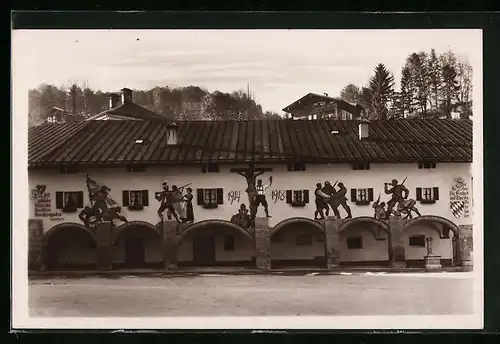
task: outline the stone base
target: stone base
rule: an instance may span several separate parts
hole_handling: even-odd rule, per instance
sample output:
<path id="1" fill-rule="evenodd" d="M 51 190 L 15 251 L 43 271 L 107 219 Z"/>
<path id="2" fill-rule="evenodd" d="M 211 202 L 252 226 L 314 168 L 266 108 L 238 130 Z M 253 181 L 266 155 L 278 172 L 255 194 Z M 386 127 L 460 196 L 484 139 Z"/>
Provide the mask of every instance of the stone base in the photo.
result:
<path id="1" fill-rule="evenodd" d="M 464 271 L 472 271 L 473 269 L 473 264 L 472 260 L 462 260 L 461 263 L 462 268 L 463 266 Z"/>
<path id="2" fill-rule="evenodd" d="M 328 270 L 332 270 L 339 269 L 340 268 L 340 264 L 338 263 L 331 262 L 327 262 L 327 268 Z"/>
<path id="3" fill-rule="evenodd" d="M 442 270 L 441 260 L 441 256 L 425 256 L 424 259 L 425 265 L 425 269 L 428 271 L 438 271 Z"/>

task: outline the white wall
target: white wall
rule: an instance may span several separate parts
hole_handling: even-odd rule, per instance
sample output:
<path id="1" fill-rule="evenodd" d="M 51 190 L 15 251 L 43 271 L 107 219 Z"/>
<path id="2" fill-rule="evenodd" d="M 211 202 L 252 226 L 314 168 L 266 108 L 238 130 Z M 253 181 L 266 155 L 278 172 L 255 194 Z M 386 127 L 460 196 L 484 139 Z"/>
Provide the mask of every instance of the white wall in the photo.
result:
<path id="1" fill-rule="evenodd" d="M 361 224 L 357 224 L 347 228 L 340 233 L 340 261 L 343 262 L 377 261 L 385 261 L 389 260 L 388 241 L 387 234 L 382 230 L 379 238 L 385 238 L 385 240 L 377 240 L 372 232 L 364 227 L 370 225 Z M 347 249 L 347 239 L 351 237 L 358 237 L 361 236 L 363 248 L 361 249 Z"/>
<path id="2" fill-rule="evenodd" d="M 464 178 L 470 186 L 471 164 L 459 163 L 454 164 L 438 163 L 436 169 L 418 169 L 417 163 L 409 164 L 372 164 L 370 170 L 362 171 L 352 170 L 349 164 L 307 165 L 306 172 L 288 172 L 285 165 L 259 165 L 274 168 L 273 172 L 262 174 L 261 178 L 265 184 L 272 174 L 274 181 L 272 187 L 266 192 L 271 216 L 269 223 L 273 226 L 286 219 L 293 217 L 302 217 L 313 218 L 315 209 L 313 193 L 317 182 L 332 181 L 342 181 L 348 189 L 349 204 L 354 217 L 374 215 L 371 205 L 358 207 L 350 201 L 350 188 L 374 188 L 374 199 L 381 193 L 381 200 L 388 202 L 389 197 L 383 193 L 384 182 L 390 182 L 394 177 L 400 181 L 407 177 L 406 186 L 410 191 L 410 198 L 416 198 L 415 187 L 439 187 L 440 199 L 435 204 L 425 205 L 416 203 L 422 215 L 435 215 L 444 217 L 457 224 L 472 224 L 472 208 L 468 218 L 455 219 L 449 207 L 449 192 L 456 176 Z M 193 201 L 195 221 L 214 219 L 230 220 L 231 216 L 236 213 L 241 203 L 249 204 L 245 191 L 246 183 L 243 177 L 229 171 L 231 167 L 239 167 L 235 165 L 220 165 L 220 173 L 201 173 L 199 166 L 151 167 L 145 172 L 126 172 L 124 167 L 92 169 L 75 174 L 60 174 L 58 170 L 30 170 L 29 175 L 30 191 L 40 184 L 47 185 L 46 191 L 51 194 L 52 210 L 55 211 L 55 191 L 84 191 L 84 201 L 89 202 L 85 182 L 87 172 L 94 180 L 104 183 L 112 189 L 110 194 L 118 203 L 122 203 L 122 190 L 149 190 L 149 206 L 141 211 L 129 211 L 125 208 L 123 212 L 128 219 L 148 222 L 154 224 L 158 222 L 157 209 L 159 204 L 154 198 L 154 191 L 160 191 L 162 181 L 167 179 L 170 185 L 181 186 L 190 182 L 195 196 Z M 292 207 L 283 200 L 275 202 L 271 196 L 273 190 L 284 190 L 288 189 L 310 189 L 310 203 L 302 208 Z M 205 209 L 196 204 L 196 188 L 224 188 L 224 204 L 215 209 Z M 61 222 L 79 222 L 78 213 L 64 214 L 59 219 L 43 218 L 45 231 Z M 232 203 L 227 199 L 230 191 L 239 193 L 240 198 Z M 35 218 L 33 201 L 30 201 L 30 217 Z M 263 208 L 259 207 L 258 216 L 264 216 Z M 343 208 L 339 207 L 342 217 L 346 216 Z"/>
<path id="3" fill-rule="evenodd" d="M 270 256 L 271 260 L 308 260 L 317 257 L 325 257 L 325 235 L 317 229 L 310 230 L 306 224 L 305 228 L 299 224 L 295 225 L 288 225 L 279 230 L 273 237 L 279 237 L 280 241 L 276 242 L 271 237 Z M 312 245 L 296 245 L 296 237 L 301 234 L 307 234 L 312 235 Z"/>
<path id="4" fill-rule="evenodd" d="M 218 229 L 204 228 L 196 232 L 187 234 L 180 243 L 178 250 L 178 256 L 177 258 L 179 262 L 188 262 L 193 261 L 193 243 L 192 238 L 198 233 L 203 232 L 204 235 L 211 235 L 214 237 L 215 245 L 215 260 L 218 262 L 243 261 L 251 261 L 253 255 L 255 257 L 255 248 L 252 240 L 237 231 L 219 227 Z M 224 239 L 226 235 L 232 235 L 234 238 L 234 251 L 226 251 L 224 248 Z"/>
<path id="5" fill-rule="evenodd" d="M 417 247 L 409 245 L 409 237 L 416 235 L 424 235 L 433 239 L 432 242 L 432 254 L 441 256 L 441 259 L 451 259 L 453 255 L 452 242 L 453 232 L 450 231 L 450 239 L 441 239 L 439 233 L 426 225 L 425 223 L 421 223 L 406 228 L 403 236 L 406 260 L 420 260 L 427 256 L 427 247 Z"/>

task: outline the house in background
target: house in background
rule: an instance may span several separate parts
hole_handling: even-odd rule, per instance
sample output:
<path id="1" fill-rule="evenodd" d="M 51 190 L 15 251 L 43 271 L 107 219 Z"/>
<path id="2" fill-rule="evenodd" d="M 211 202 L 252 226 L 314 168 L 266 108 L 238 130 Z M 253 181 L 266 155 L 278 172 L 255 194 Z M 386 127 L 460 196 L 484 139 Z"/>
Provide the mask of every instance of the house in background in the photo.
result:
<path id="1" fill-rule="evenodd" d="M 50 116 L 44 121 L 47 123 L 67 123 L 81 121 L 84 119 L 83 115 L 79 114 L 73 114 L 72 112 L 62 109 L 58 107 L 52 107 L 50 111 Z"/>
<path id="2" fill-rule="evenodd" d="M 346 120 L 352 120 L 362 118 L 364 114 L 364 108 L 358 104 L 354 105 L 339 98 L 333 98 L 326 95 L 321 95 L 313 93 L 309 93 L 281 110 L 286 113 L 285 118 L 301 120 L 327 119 Z"/>
<path id="3" fill-rule="evenodd" d="M 87 121 L 98 120 L 135 120 L 166 121 L 167 119 L 160 115 L 134 103 L 132 100 L 133 95 L 133 91 L 127 88 L 123 88 L 120 95 L 113 93 L 109 95 L 109 109 L 88 118 Z"/>
<path id="4" fill-rule="evenodd" d="M 182 121 L 175 124 L 165 121 L 91 120 L 77 123 L 47 124 L 29 129 L 28 174 L 31 199 L 29 209 L 29 266 L 57 269 L 84 268 L 156 267 L 169 269 L 173 266 L 251 266 L 266 269 L 271 267 L 310 266 L 333 268 L 344 265 L 373 266 L 422 266 L 431 257 L 437 265 L 471 266 L 473 216 L 472 201 L 472 122 L 468 120 L 412 119 L 364 122 L 326 119 L 306 121 L 261 120 L 253 121 Z M 108 207 L 119 210 L 120 217 L 95 222 L 99 213 L 92 213 L 90 195 L 99 183 L 110 189 Z M 254 225 L 249 226 L 247 189 L 253 178 L 261 182 L 265 197 L 260 197 Z M 166 206 L 163 221 L 159 218 L 157 192 L 162 192 L 163 183 L 176 195 L 184 198 L 182 209 Z M 333 199 L 327 215 L 324 203 L 315 201 L 317 184 Z M 411 204 L 412 218 L 407 218 L 396 201 Z M 178 211 L 184 219 L 172 217 Z M 265 203 L 270 217 L 266 217 Z"/>

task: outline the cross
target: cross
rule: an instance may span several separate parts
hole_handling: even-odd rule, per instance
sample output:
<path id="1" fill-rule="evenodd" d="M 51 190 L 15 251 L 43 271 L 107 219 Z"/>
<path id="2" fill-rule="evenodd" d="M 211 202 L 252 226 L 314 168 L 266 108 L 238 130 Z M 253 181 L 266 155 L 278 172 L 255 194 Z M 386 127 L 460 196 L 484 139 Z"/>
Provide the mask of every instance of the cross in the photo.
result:
<path id="1" fill-rule="evenodd" d="M 256 168 L 254 163 L 250 163 L 248 168 L 231 168 L 230 172 L 234 172 L 242 176 L 247 180 L 248 188 L 249 189 L 251 189 L 255 187 L 256 178 L 266 172 L 270 172 L 274 169 L 270 168 Z"/>
<path id="2" fill-rule="evenodd" d="M 254 162 L 250 163 L 248 168 L 231 168 L 230 172 L 234 172 L 242 176 L 246 179 L 247 183 L 247 187 L 246 192 L 248 196 L 249 201 L 249 205 L 252 221 L 255 217 L 256 213 L 255 201 L 256 195 L 255 185 L 256 183 L 256 178 L 266 172 L 269 172 L 273 170 L 272 168 L 256 168 Z"/>

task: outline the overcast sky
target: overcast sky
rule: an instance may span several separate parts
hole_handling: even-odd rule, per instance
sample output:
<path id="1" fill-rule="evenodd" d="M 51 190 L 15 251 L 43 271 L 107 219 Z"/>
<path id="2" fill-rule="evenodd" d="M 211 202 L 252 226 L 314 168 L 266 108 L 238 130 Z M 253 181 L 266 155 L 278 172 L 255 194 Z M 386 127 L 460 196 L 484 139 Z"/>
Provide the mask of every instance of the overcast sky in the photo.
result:
<path id="1" fill-rule="evenodd" d="M 376 65 L 382 62 L 393 72 L 397 81 L 406 58 L 411 52 L 428 51 L 433 47 L 439 53 L 450 50 L 471 60 L 473 56 L 481 56 L 480 30 L 307 30 L 67 30 L 20 30 L 13 32 L 14 77 L 23 77 L 23 84 L 32 89 L 45 82 L 59 86 L 73 80 L 81 82 L 86 81 L 91 88 L 106 91 L 117 91 L 124 87 L 135 89 L 149 89 L 155 86 L 169 86 L 173 87 L 194 85 L 206 88 L 210 91 L 218 90 L 228 92 L 246 88 L 248 84 L 263 108 L 281 113 L 282 108 L 309 92 L 338 96 L 341 89 L 348 83 L 366 85 Z"/>

